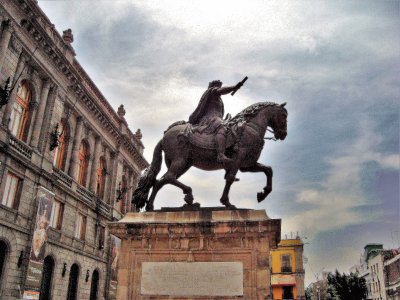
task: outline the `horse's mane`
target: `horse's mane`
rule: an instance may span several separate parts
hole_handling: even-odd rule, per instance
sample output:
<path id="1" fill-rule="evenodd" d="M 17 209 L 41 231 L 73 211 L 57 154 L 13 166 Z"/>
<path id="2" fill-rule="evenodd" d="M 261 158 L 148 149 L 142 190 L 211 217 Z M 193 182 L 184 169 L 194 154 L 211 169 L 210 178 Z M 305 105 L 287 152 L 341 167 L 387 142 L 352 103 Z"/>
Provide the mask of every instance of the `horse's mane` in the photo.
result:
<path id="1" fill-rule="evenodd" d="M 247 121 L 257 114 L 260 110 L 266 107 L 273 106 L 279 106 L 279 104 L 271 102 L 260 102 L 251 105 L 246 108 L 240 112 L 230 120 L 230 122 L 235 123 L 243 121 Z"/>

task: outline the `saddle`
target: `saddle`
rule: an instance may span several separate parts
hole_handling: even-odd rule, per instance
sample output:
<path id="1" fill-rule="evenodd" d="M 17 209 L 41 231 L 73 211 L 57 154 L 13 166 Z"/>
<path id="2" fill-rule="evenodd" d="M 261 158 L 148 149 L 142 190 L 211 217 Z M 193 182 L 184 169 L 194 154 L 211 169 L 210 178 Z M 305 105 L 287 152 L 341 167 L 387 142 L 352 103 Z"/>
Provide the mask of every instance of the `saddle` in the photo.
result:
<path id="1" fill-rule="evenodd" d="M 207 133 L 203 132 L 203 125 L 194 125 L 185 121 L 178 121 L 171 125 L 166 131 L 175 126 L 180 125 L 184 125 L 182 130 L 179 136 L 182 137 L 191 144 L 197 147 L 210 150 L 214 150 L 218 148 L 217 147 L 214 133 Z M 236 146 L 241 136 L 246 122 L 242 121 L 240 122 L 226 122 L 227 129 L 226 148 Z"/>

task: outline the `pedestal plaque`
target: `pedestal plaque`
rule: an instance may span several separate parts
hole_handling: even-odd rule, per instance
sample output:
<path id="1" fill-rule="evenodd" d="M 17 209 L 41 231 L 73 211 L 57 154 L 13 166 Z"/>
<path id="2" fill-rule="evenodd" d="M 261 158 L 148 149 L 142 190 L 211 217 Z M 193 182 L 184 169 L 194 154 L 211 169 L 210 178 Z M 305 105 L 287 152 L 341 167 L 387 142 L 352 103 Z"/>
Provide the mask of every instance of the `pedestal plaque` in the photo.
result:
<path id="1" fill-rule="evenodd" d="M 157 295 L 182 296 L 243 296 L 243 262 L 142 262 L 141 287 L 141 295 Z"/>
<path id="2" fill-rule="evenodd" d="M 120 222 L 110 223 L 110 232 L 121 239 L 121 247 L 118 264 L 118 279 L 117 300 L 144 299 L 270 299 L 269 249 L 276 246 L 280 236 L 280 220 L 269 219 L 264 211 L 252 210 L 229 210 L 217 211 L 209 210 L 191 211 L 128 213 Z"/>

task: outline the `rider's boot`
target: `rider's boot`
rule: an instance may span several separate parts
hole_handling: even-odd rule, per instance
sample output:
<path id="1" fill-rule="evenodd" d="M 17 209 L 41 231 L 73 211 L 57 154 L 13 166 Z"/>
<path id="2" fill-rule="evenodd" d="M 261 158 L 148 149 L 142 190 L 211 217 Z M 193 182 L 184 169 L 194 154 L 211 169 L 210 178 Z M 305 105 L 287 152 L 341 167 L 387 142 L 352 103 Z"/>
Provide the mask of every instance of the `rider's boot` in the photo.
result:
<path id="1" fill-rule="evenodd" d="M 216 137 L 217 151 L 217 162 L 222 163 L 225 165 L 231 163 L 232 163 L 232 159 L 228 158 L 225 154 L 226 140 L 226 130 L 221 130 L 217 133 Z"/>

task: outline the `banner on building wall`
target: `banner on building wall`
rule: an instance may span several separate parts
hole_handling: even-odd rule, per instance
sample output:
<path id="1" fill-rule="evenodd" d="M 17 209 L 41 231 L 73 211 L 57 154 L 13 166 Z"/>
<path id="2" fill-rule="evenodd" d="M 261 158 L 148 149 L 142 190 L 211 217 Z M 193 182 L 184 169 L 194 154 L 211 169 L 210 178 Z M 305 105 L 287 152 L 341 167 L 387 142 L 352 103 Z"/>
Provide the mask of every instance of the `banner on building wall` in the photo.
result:
<path id="1" fill-rule="evenodd" d="M 45 257 L 45 250 L 47 238 L 47 231 L 50 225 L 54 194 L 43 187 L 39 187 L 36 198 L 38 204 L 38 208 L 36 216 L 31 249 L 29 257 L 29 262 L 23 298 L 24 299 L 34 300 L 39 299 L 44 257 Z"/>
<path id="2" fill-rule="evenodd" d="M 110 299 L 116 299 L 117 282 L 118 268 L 118 263 L 121 244 L 121 239 L 115 236 L 111 235 L 111 261 L 110 292 Z"/>

